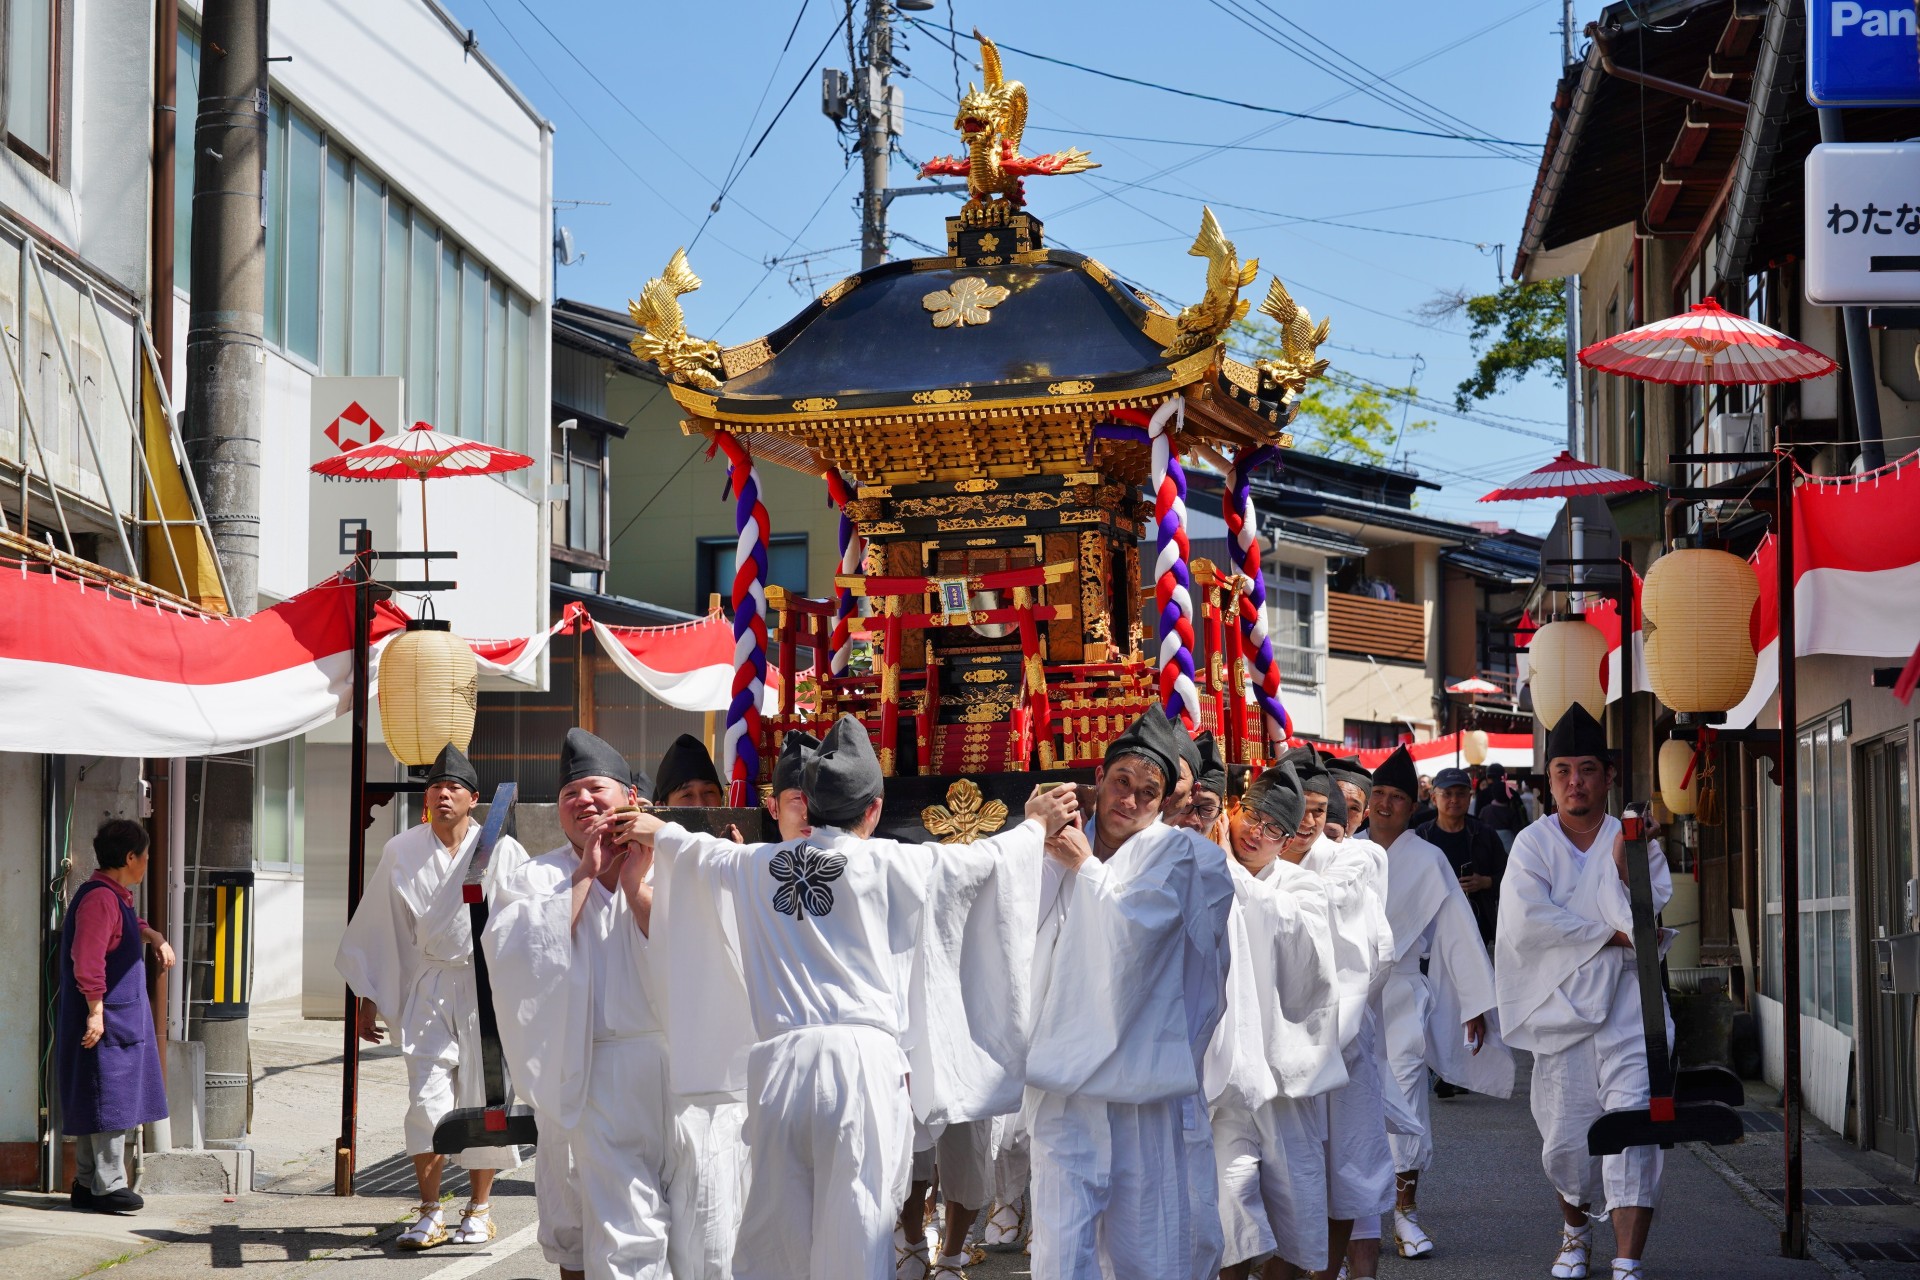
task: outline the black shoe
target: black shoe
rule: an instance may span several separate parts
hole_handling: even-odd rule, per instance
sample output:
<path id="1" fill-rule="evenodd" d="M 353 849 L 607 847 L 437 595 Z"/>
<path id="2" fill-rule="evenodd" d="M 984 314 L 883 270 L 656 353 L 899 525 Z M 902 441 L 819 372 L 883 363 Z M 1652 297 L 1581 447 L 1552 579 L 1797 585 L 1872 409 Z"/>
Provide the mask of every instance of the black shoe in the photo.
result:
<path id="1" fill-rule="evenodd" d="M 1472 1091 L 1452 1084 L 1444 1080 L 1438 1080 L 1434 1091 L 1436 1096 L 1443 1099 L 1466 1095 Z"/>
<path id="2" fill-rule="evenodd" d="M 94 1208 L 95 1198 L 90 1186 L 77 1179 L 72 1185 L 70 1196 L 70 1207 L 79 1211 L 90 1211 Z"/>
<path id="3" fill-rule="evenodd" d="M 131 1213 L 144 1208 L 144 1199 L 129 1188 L 123 1187 L 105 1194 L 93 1196 L 91 1206 L 94 1212 L 109 1213 Z"/>

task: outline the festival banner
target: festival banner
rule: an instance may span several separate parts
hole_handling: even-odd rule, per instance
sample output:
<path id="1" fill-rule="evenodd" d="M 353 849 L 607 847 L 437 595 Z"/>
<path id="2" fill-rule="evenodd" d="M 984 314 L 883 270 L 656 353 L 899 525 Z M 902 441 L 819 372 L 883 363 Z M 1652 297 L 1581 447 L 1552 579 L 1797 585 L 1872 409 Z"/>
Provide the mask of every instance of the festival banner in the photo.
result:
<path id="1" fill-rule="evenodd" d="M 247 750 L 318 729 L 348 710 L 352 672 L 353 586 L 334 580 L 248 617 L 236 619 L 153 605 L 72 577 L 15 563 L 0 568 L 0 706 L 0 751 L 123 757 L 201 756 Z M 379 641 L 405 625 L 399 612 L 382 605 L 374 618 L 373 637 Z"/>
<path id="2" fill-rule="evenodd" d="M 1920 451 L 1862 476 L 1816 477 L 1803 474 L 1793 494 L 1794 542 L 1795 653 L 1799 656 L 1822 654 L 1905 660 L 1914 654 L 1920 631 Z M 1752 638 L 1758 657 L 1753 685 L 1742 703 L 1728 713 L 1726 728 L 1750 726 L 1776 690 L 1778 673 L 1779 611 L 1777 540 L 1770 535 L 1752 557 L 1760 589 L 1752 620 Z"/>

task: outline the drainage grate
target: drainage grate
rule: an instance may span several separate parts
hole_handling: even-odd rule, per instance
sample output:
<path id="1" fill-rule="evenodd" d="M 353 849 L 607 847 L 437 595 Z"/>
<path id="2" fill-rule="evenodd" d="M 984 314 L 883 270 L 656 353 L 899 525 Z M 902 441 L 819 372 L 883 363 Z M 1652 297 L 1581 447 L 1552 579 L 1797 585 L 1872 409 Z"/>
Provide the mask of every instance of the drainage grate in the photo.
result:
<path id="1" fill-rule="evenodd" d="M 1877 1261 L 1920 1262 L 1920 1250 L 1916 1250 L 1913 1244 L 1904 1242 L 1834 1242 L 1831 1246 L 1842 1259 L 1849 1261 Z"/>
<path id="2" fill-rule="evenodd" d="M 1908 1206 L 1913 1202 L 1887 1187 L 1808 1187 L 1803 1189 L 1804 1202 L 1808 1204 L 1841 1207 L 1892 1206 Z M 1784 1202 L 1784 1188 L 1768 1188 L 1765 1193 L 1778 1204 Z"/>
<path id="3" fill-rule="evenodd" d="M 1783 1119 L 1778 1113 L 1746 1109 L 1740 1109 L 1737 1113 L 1741 1116 L 1746 1133 L 1783 1133 L 1785 1128 Z"/>

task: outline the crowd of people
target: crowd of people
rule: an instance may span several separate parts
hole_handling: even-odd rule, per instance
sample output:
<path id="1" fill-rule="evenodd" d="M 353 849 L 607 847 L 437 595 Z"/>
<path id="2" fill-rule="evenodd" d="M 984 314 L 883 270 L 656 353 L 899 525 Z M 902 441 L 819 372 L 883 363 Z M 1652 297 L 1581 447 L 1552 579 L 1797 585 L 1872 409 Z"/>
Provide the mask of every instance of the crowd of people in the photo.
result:
<path id="1" fill-rule="evenodd" d="M 787 735 L 765 801 L 776 841 L 689 831 L 668 807 L 720 803 L 719 774 L 696 739 L 675 743 L 652 781 L 605 742 L 577 728 L 565 737 L 558 814 L 565 844 L 535 857 L 503 835 L 485 865 L 483 951 L 513 1095 L 537 1116 L 538 1240 L 564 1278 L 798 1280 L 963 1277 L 976 1249 L 1029 1249 L 1041 1280 L 1375 1276 L 1383 1249 L 1418 1259 L 1441 1247 L 1420 1217 L 1417 1191 L 1436 1158 L 1429 1085 L 1505 1097 L 1514 1089 L 1514 1047 L 1534 1054 L 1531 1100 L 1556 1205 L 1553 1277 L 1587 1276 L 1595 1220 L 1612 1215 L 1618 1280 L 1637 1277 L 1662 1169 L 1657 1148 L 1590 1158 L 1585 1128 L 1601 1111 L 1648 1103 L 1620 825 L 1605 810 L 1612 768 L 1602 729 L 1576 705 L 1547 740 L 1554 813 L 1530 822 L 1504 778 L 1477 795 L 1457 769 L 1432 778 L 1433 818 L 1415 825 L 1425 785 L 1404 748 L 1374 769 L 1302 748 L 1257 771 L 1223 765 L 1216 743 L 1150 711 L 1112 742 L 1091 786 L 1041 784 L 1013 823 L 968 843 L 916 844 L 880 838 L 883 774 L 864 727 L 843 716 L 823 739 Z M 480 837 L 477 771 L 450 745 L 430 769 L 423 822 L 388 842 L 339 949 L 363 1037 L 393 1036 L 409 1073 L 405 1133 L 422 1199 L 398 1244 L 412 1250 L 492 1239 L 492 1178 L 523 1156 L 513 1144 L 464 1149 L 472 1196 L 453 1222 L 442 1205 L 434 1129 L 455 1109 L 485 1103 L 480 989 L 463 883 Z M 142 1118 L 100 1100 L 148 1090 L 140 1056 L 98 1051 L 119 991 L 153 936 L 131 911 L 145 846 L 137 824 L 109 825 L 95 842 L 102 869 L 68 913 L 61 1061 L 68 1132 L 89 1134 L 73 1196 L 129 1208 L 112 1144 Z"/>

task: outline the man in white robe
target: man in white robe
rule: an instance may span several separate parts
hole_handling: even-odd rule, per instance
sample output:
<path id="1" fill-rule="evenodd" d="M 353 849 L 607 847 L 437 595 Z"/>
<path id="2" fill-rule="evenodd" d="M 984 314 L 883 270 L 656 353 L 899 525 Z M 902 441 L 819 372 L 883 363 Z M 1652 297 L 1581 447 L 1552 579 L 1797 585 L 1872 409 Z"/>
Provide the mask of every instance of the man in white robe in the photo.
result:
<path id="1" fill-rule="evenodd" d="M 1482 1095 L 1511 1097 L 1514 1075 L 1512 1053 L 1490 1033 L 1487 1016 L 1494 1006 L 1493 974 L 1470 904 L 1442 852 L 1407 827 L 1416 803 L 1417 775 L 1409 753 L 1402 746 L 1369 776 L 1355 760 L 1335 760 L 1328 766 L 1354 806 L 1366 804 L 1368 837 L 1387 848 L 1390 880 L 1387 909 L 1396 955 L 1381 998 L 1391 1083 L 1399 1090 L 1418 1125 L 1414 1133 L 1388 1132 L 1395 1173 L 1394 1237 L 1400 1257 L 1428 1257 L 1434 1245 L 1418 1219 L 1417 1191 L 1420 1174 L 1431 1166 L 1433 1154 L 1428 1079 L 1430 1068 L 1443 1079 Z"/>
<path id="2" fill-rule="evenodd" d="M 664 1280 L 669 1274 L 669 1221 L 676 1197 L 692 1194 L 698 1171 L 677 1166 L 664 1029 L 652 991 L 650 853 L 617 845 L 610 825 L 619 810 L 633 809 L 650 786 L 609 744 L 578 728 L 569 731 L 563 748 L 558 813 L 568 844 L 532 860 L 501 884 L 484 939 L 504 1044 L 518 1084 L 535 1109 L 539 1130 L 536 1188 L 541 1250 L 567 1280 Z"/>
<path id="3" fill-rule="evenodd" d="M 1206 1064 L 1224 1243 L 1222 1280 L 1244 1280 L 1258 1261 L 1312 1270 L 1328 1255 L 1323 1098 L 1311 1090 L 1329 1062 L 1338 1064 L 1336 969 L 1326 903 L 1316 878 L 1278 857 L 1295 836 L 1304 812 L 1304 796 L 1295 772 L 1284 764 L 1255 780 L 1233 819 L 1231 870 L 1236 897 L 1228 925 L 1233 957 L 1228 976 L 1227 1011 L 1215 1033 Z"/>
<path id="4" fill-rule="evenodd" d="M 400 1047 L 407 1070 L 409 1099 L 403 1134 L 421 1196 L 418 1216 L 397 1241 L 401 1249 L 428 1249 L 443 1243 L 477 1244 L 494 1238 L 489 1191 L 497 1169 L 519 1167 L 517 1147 L 473 1147 L 455 1158 L 469 1173 L 471 1195 L 454 1232 L 446 1231 L 439 1193 L 445 1158 L 432 1150 L 433 1129 L 453 1108 L 484 1106 L 485 1091 L 469 910 L 461 889 L 482 828 L 470 818 L 480 790 L 477 772 L 459 749 L 448 743 L 431 766 L 424 801 L 427 820 L 388 841 L 344 933 L 336 959 L 336 968 L 359 998 L 354 1013 L 361 1039 L 378 1044 L 377 1011 Z M 495 844 L 483 886 L 490 899 L 498 883 L 527 860 L 519 843 L 503 834 Z"/>
<path id="5" fill-rule="evenodd" d="M 1345 800 L 1314 753 L 1303 748 L 1282 758 L 1298 772 L 1305 795 L 1305 813 L 1298 834 L 1281 856 L 1317 876 L 1326 898 L 1334 939 L 1338 994 L 1337 1026 L 1346 1081 L 1326 1094 L 1325 1156 L 1329 1254 L 1325 1268 L 1315 1274 L 1331 1280 L 1345 1258 L 1356 1276 L 1368 1276 L 1367 1259 L 1377 1257 L 1377 1216 L 1391 1206 L 1392 1160 L 1387 1138 L 1389 1100 L 1382 1089 L 1385 1066 L 1378 997 L 1392 954 L 1392 937 L 1385 913 L 1388 873 L 1385 851 L 1369 840 L 1350 838 L 1335 842 L 1324 834 L 1331 809 L 1344 827 Z M 1357 1224 L 1363 1232 L 1359 1249 L 1348 1252 Z"/>
<path id="6" fill-rule="evenodd" d="M 1076 826 L 1058 836 L 1042 887 L 1039 943 L 1035 955 L 1035 1030 L 1027 1067 L 1029 1091 L 1024 1113 L 1032 1147 L 1033 1273 L 1039 1280 L 1160 1280 L 1219 1268 L 1219 1249 L 1196 1246 L 1194 1161 L 1203 1150 L 1211 1182 L 1211 1134 L 1202 1087 L 1202 1059 L 1224 1009 L 1232 882 L 1222 850 L 1194 833 L 1159 822 L 1162 800 L 1177 782 L 1186 734 L 1154 707 L 1110 745 L 1096 780 L 1091 837 Z M 1207 1234 L 1218 1237 L 1217 1211 Z"/>
<path id="7" fill-rule="evenodd" d="M 1033 896 L 1046 836 L 1069 823 L 1077 807 L 1070 787 L 1032 796 L 1024 823 L 990 838 L 963 845 L 908 845 L 870 838 L 880 819 L 882 778 L 870 741 L 857 719 L 841 717 L 803 771 L 812 834 L 800 840 L 749 848 L 685 830 L 649 814 L 624 815 L 620 837 L 652 845 L 667 889 L 660 929 L 669 953 L 667 980 L 676 1079 L 684 1065 L 739 1081 L 747 1099 L 751 1182 L 733 1264 L 735 1280 L 889 1280 L 895 1263 L 891 1230 L 908 1188 L 913 1118 L 940 1125 L 998 1115 L 1016 1106 L 1025 1056 L 1025 969 L 1031 962 Z M 996 999 L 978 1005 L 948 998 L 955 989 L 986 990 L 998 971 Z M 682 1015 L 708 1032 L 705 1042 L 677 1034 Z M 975 932 L 999 941 L 971 951 L 961 937 Z"/>
<path id="8" fill-rule="evenodd" d="M 1534 1053 L 1530 1102 L 1543 1139 L 1542 1164 L 1557 1194 L 1563 1226 L 1553 1277 L 1578 1280 L 1588 1274 L 1596 1191 L 1612 1221 L 1617 1246 L 1612 1275 L 1618 1280 L 1641 1277 L 1640 1263 L 1659 1191 L 1664 1155 L 1658 1147 L 1638 1146 L 1605 1158 L 1588 1155 L 1587 1129 L 1605 1111 L 1648 1107 L 1650 1092 L 1622 827 L 1605 809 L 1613 772 L 1604 729 L 1577 702 L 1553 726 L 1547 741 L 1547 770 L 1556 812 L 1529 825 L 1515 839 L 1502 885 L 1495 966 L 1500 1026 L 1507 1043 Z M 1671 879 L 1663 857 L 1649 849 L 1654 911 L 1660 911 L 1672 895 Z M 1666 1041 L 1672 1044 L 1672 1022 L 1668 1013 Z"/>
<path id="9" fill-rule="evenodd" d="M 806 756 L 820 746 L 818 738 L 802 730 L 790 730 L 782 737 L 780 750 L 773 767 L 770 791 L 764 802 L 767 813 L 775 821 L 781 841 L 796 840 L 810 833 L 802 776 Z"/>

